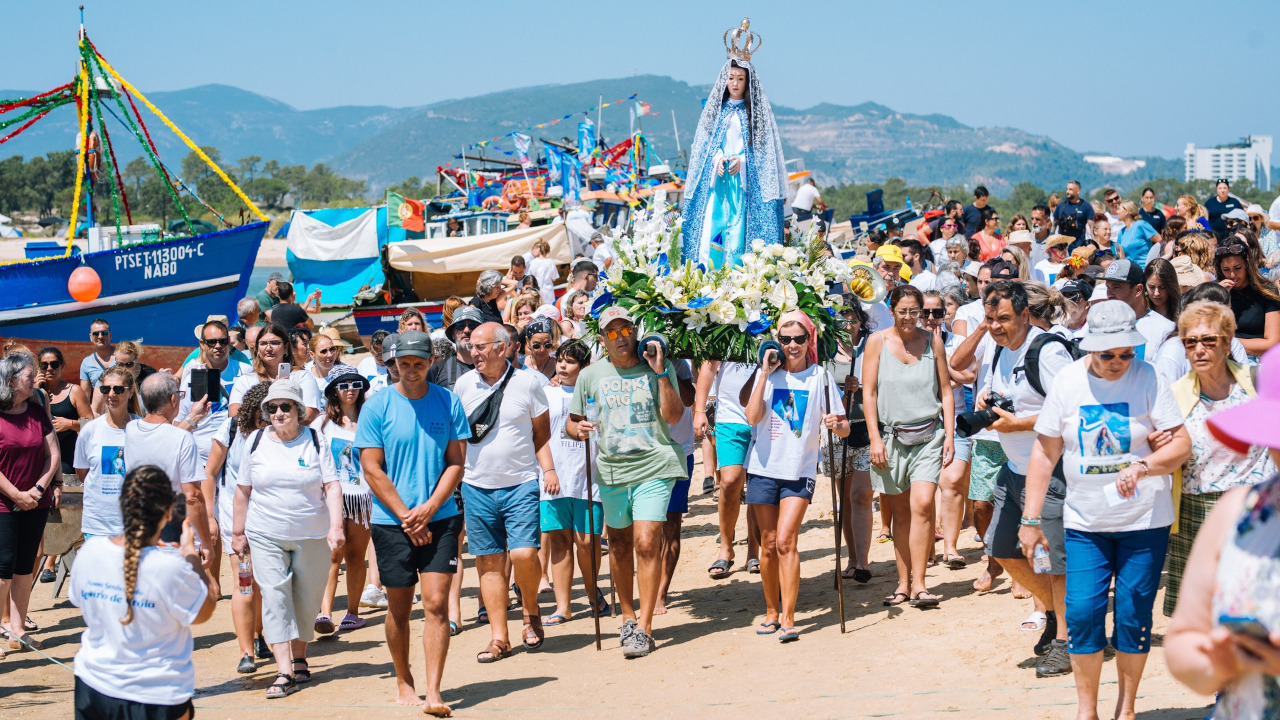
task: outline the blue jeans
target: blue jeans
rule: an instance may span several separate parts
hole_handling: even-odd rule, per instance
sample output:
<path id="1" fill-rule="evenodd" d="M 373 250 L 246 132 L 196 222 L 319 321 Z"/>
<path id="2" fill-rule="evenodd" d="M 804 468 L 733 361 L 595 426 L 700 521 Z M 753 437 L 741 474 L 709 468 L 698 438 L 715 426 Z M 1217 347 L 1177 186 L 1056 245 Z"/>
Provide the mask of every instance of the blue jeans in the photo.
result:
<path id="1" fill-rule="evenodd" d="M 1072 654 L 1090 654 L 1102 651 L 1106 644 L 1105 628 L 1110 584 L 1115 579 L 1114 606 L 1114 628 L 1111 644 L 1117 651 L 1134 654 L 1147 654 L 1150 648 L 1153 606 L 1166 554 L 1170 527 L 1121 532 L 1090 532 L 1066 529 L 1065 536 L 1067 562 L 1066 585 L 1066 620 L 1068 632 L 1068 651 Z"/>

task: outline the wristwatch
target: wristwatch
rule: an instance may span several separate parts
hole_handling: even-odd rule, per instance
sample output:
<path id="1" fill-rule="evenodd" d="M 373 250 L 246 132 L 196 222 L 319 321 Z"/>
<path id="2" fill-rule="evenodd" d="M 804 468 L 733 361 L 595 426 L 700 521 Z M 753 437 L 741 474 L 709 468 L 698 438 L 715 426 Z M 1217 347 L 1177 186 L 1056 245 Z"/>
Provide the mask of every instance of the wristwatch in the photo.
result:
<path id="1" fill-rule="evenodd" d="M 669 371 L 665 368 L 662 373 L 655 374 L 655 379 L 660 379 L 665 378 L 669 376 Z"/>
<path id="2" fill-rule="evenodd" d="M 36 490 L 38 490 L 41 497 L 45 494 L 46 488 L 41 485 L 37 484 L 34 486 Z"/>

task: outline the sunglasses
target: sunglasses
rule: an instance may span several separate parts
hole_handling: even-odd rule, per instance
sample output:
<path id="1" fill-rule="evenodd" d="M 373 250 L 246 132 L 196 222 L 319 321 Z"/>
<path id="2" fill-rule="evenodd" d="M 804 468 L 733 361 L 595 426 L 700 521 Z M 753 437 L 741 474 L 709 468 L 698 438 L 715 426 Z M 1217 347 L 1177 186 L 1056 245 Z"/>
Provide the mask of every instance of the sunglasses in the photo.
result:
<path id="1" fill-rule="evenodd" d="M 277 411 L 287 413 L 293 413 L 294 403 L 285 401 L 287 402 L 273 403 L 265 403 L 264 408 L 265 412 L 269 415 L 275 414 Z"/>
<path id="2" fill-rule="evenodd" d="M 203 344 L 208 347 L 222 347 L 230 344 L 229 338 L 215 338 L 211 339 L 207 339 L 203 340 Z"/>
<path id="3" fill-rule="evenodd" d="M 605 337 L 610 340 L 616 340 L 620 336 L 624 338 L 630 338 L 634 333 L 634 328 L 629 326 L 613 330 L 608 330 L 604 331 Z"/>
<path id="4" fill-rule="evenodd" d="M 450 326 L 452 328 L 456 328 L 459 330 L 476 330 L 480 324 L 473 321 L 463 321 Z"/>
<path id="5" fill-rule="evenodd" d="M 116 364 L 119 366 L 127 368 L 131 368 L 136 365 L 136 361 L 130 361 L 126 362 L 118 361 Z"/>
<path id="6" fill-rule="evenodd" d="M 954 229 L 958 227 L 959 226 L 953 223 L 946 223 L 948 224 L 944 224 L 940 227 Z"/>
<path id="7" fill-rule="evenodd" d="M 122 385 L 101 385 L 100 388 L 104 395 L 108 394 L 123 395 L 132 388 Z"/>
<path id="8" fill-rule="evenodd" d="M 845 319 L 840 321 L 839 326 L 846 328 L 851 328 L 860 327 L 860 321 L 853 319 Z"/>
<path id="9" fill-rule="evenodd" d="M 1238 243 L 1220 247 L 1215 249 L 1215 257 L 1218 257 L 1230 255 L 1244 255 L 1248 250 L 1247 246 Z"/>
<path id="10" fill-rule="evenodd" d="M 1120 197 L 1112 197 L 1114 198 L 1106 199 L 1106 203 L 1110 205 L 1113 204 L 1118 204 L 1122 201 Z"/>
<path id="11" fill-rule="evenodd" d="M 931 318 L 942 319 L 945 315 L 945 309 L 941 308 L 936 308 L 934 309 L 925 309 L 921 310 L 921 317 L 928 318 L 933 317 Z"/>
<path id="12" fill-rule="evenodd" d="M 1223 338 L 1221 335 L 1206 335 L 1202 336 L 1189 336 L 1181 339 L 1186 350 L 1192 350 L 1198 345 L 1203 345 L 1206 349 L 1211 350 L 1215 349 Z"/>
<path id="13" fill-rule="evenodd" d="M 58 361 L 54 361 L 46 362 L 42 361 L 38 363 L 41 370 L 46 370 L 57 369 L 61 367 L 62 363 Z"/>
<path id="14" fill-rule="evenodd" d="M 1126 362 L 1132 360 L 1135 356 L 1133 351 L 1118 354 L 1107 352 L 1102 352 L 1098 353 L 1099 357 L 1104 361 L 1109 362 L 1118 359 Z"/>
<path id="15" fill-rule="evenodd" d="M 530 343 L 528 347 L 532 350 L 552 349 L 554 347 L 552 343 L 541 343 L 533 342 L 535 343 Z"/>
<path id="16" fill-rule="evenodd" d="M 779 343 L 784 346 L 789 344 L 793 344 L 798 346 L 805 344 L 808 340 L 810 336 L 807 333 L 795 336 L 781 335 L 778 336 Z"/>
<path id="17" fill-rule="evenodd" d="M 339 392 L 352 391 L 360 391 L 366 389 L 366 384 L 362 381 L 352 381 L 350 382 L 337 383 L 335 386 Z"/>
<path id="18" fill-rule="evenodd" d="M 110 335 L 110 330 L 100 330 L 98 331 L 91 331 L 91 337 L 104 337 Z"/>

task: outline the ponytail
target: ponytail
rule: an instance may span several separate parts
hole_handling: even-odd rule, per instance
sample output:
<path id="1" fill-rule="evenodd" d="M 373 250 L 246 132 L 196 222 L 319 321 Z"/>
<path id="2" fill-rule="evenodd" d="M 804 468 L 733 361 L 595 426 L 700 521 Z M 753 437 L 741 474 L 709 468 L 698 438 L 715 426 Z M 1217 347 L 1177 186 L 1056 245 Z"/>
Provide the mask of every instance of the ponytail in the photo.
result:
<path id="1" fill-rule="evenodd" d="M 166 474 L 158 467 L 147 465 L 132 469 L 126 476 L 121 492 L 120 501 L 124 525 L 124 595 L 127 611 L 120 621 L 122 625 L 128 625 L 134 620 L 133 596 L 137 586 L 139 561 L 142 550 L 157 533 L 168 511 L 173 507 L 174 495 L 170 481 Z"/>

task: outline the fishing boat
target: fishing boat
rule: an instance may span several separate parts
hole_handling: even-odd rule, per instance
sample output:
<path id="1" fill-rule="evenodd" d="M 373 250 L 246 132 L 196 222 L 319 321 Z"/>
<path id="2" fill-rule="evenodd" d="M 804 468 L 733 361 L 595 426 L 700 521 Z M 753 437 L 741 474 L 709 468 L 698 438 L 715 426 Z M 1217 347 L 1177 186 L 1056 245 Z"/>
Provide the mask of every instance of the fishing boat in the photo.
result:
<path id="1" fill-rule="evenodd" d="M 70 218 L 78 218 L 82 207 L 89 208 L 88 251 L 80 253 L 74 243 L 78 222 L 70 222 L 64 249 L 50 257 L 45 253 L 0 265 L 0 337 L 18 339 L 34 349 L 56 342 L 68 356 L 69 373 L 78 367 L 79 358 L 91 351 L 87 341 L 90 322 L 101 317 L 110 323 L 116 339 L 139 339 L 146 345 L 149 365 L 166 366 L 173 356 L 180 360 L 195 343 L 191 330 L 212 313 L 235 318 L 235 303 L 247 293 L 249 278 L 269 220 L 209 157 L 106 61 L 86 34 L 81 12 L 78 77 L 64 85 L 31 98 L 0 100 L 0 129 L 18 125 L 2 142 L 18 134 L 58 107 L 73 106 L 78 113 L 77 174 Z M 196 195 L 158 156 L 149 131 L 137 106 L 139 101 L 172 130 L 230 186 L 259 221 L 235 227 L 212 208 L 205 206 L 225 227 L 215 232 L 197 232 L 202 221 L 191 217 L 178 199 L 179 191 Z M 113 131 L 137 137 L 153 166 L 170 188 L 186 233 L 167 235 L 156 226 L 134 225 L 112 145 L 108 120 L 114 120 Z M 94 226 L 93 199 L 103 207 L 111 206 L 113 223 Z"/>

